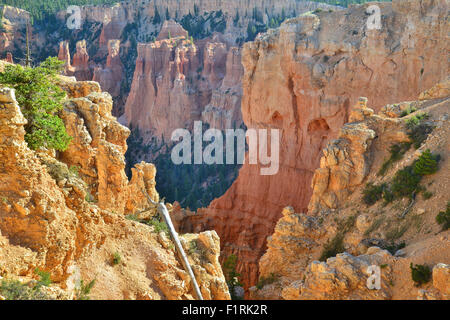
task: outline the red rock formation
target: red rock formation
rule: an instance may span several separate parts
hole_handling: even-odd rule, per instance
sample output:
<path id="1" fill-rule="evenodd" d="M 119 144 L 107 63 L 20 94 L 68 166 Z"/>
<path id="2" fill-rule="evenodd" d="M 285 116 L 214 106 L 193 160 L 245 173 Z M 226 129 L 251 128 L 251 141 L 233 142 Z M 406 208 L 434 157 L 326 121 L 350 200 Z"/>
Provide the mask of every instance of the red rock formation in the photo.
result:
<path id="1" fill-rule="evenodd" d="M 279 29 L 270 31 L 244 47 L 242 60 L 244 67 L 242 112 L 245 124 L 250 128 L 278 128 L 282 130 L 279 174 L 272 176 L 261 176 L 258 166 L 244 165 L 237 180 L 225 195 L 181 224 L 181 229 L 215 229 L 221 238 L 223 247 L 222 258 L 234 253 L 238 255 L 238 270 L 247 286 L 256 283 L 258 275 L 257 261 L 266 249 L 266 237 L 272 234 L 283 207 L 291 204 L 297 212 L 306 212 L 311 193 L 311 180 L 315 169 L 319 167 L 320 154 L 326 143 L 337 136 L 339 129 L 348 119 L 349 107 L 355 104 L 361 94 L 366 94 L 375 110 L 391 101 L 403 101 L 414 98 L 422 91 L 429 88 L 448 74 L 449 62 L 441 59 L 448 54 L 444 38 L 450 29 L 445 21 L 446 0 L 406 1 L 395 0 L 391 3 L 379 3 L 383 17 L 382 30 L 366 30 L 366 5 L 353 7 L 345 11 L 310 14 L 286 21 Z"/>
<path id="2" fill-rule="evenodd" d="M 181 17 L 193 13 L 195 5 L 198 8 L 199 14 L 221 11 L 226 16 L 227 24 L 225 33 L 229 39 L 233 41 L 240 37 L 246 37 L 245 33 L 248 23 L 253 20 L 252 13 L 255 8 L 261 13 L 268 12 L 275 15 L 280 15 L 285 14 L 290 17 L 303 12 L 313 11 L 319 8 L 327 9 L 336 7 L 312 1 L 284 0 L 249 0 L 245 1 L 225 0 L 218 0 L 214 1 L 208 0 L 154 0 L 150 1 L 124 1 L 111 6 L 85 6 L 81 7 L 81 14 L 86 21 L 93 22 L 102 23 L 103 26 L 100 38 L 100 45 L 99 52 L 106 55 L 107 44 L 109 40 L 120 38 L 120 34 L 125 26 L 141 20 L 143 28 L 148 30 L 148 22 L 153 20 L 157 9 L 160 16 L 164 17 L 167 9 L 171 17 Z M 65 9 L 57 14 L 60 20 L 65 21 L 66 15 Z M 235 27 L 233 21 L 237 13 L 239 13 L 239 27 Z M 264 22 L 268 23 L 267 16 L 262 15 Z"/>
<path id="3" fill-rule="evenodd" d="M 127 20 L 121 20 L 120 18 L 116 18 L 111 21 L 103 21 L 102 30 L 99 39 L 99 49 L 96 55 L 104 57 L 105 54 L 109 53 L 110 40 L 120 39 L 120 37 L 124 28 L 127 24 Z"/>
<path id="4" fill-rule="evenodd" d="M 242 122 L 242 118 L 240 110 L 240 106 L 242 94 L 241 80 L 243 75 L 243 67 L 241 61 L 241 52 L 239 48 L 235 47 L 231 47 L 227 54 L 225 77 L 222 82 L 222 85 L 218 89 L 213 91 L 210 102 L 204 109 L 202 113 L 202 121 L 209 124 L 211 128 L 232 128 L 239 127 Z"/>
<path id="5" fill-rule="evenodd" d="M 138 126 L 147 138 L 156 137 L 160 140 L 169 141 L 173 130 L 180 128 L 191 128 L 194 121 L 202 119 L 202 112 L 211 104 L 220 110 L 231 113 L 222 115 L 218 111 L 219 117 L 228 116 L 230 121 L 218 120 L 217 124 L 232 123 L 231 119 L 240 124 L 241 122 L 238 108 L 240 101 L 239 79 L 242 73 L 242 67 L 239 60 L 239 50 L 235 48 L 229 49 L 227 45 L 217 37 L 210 39 L 204 39 L 193 43 L 183 37 L 173 37 L 171 32 L 171 39 L 164 39 L 148 44 L 139 44 L 135 73 L 130 93 L 125 108 L 126 122 L 134 127 Z M 181 26 L 175 27 L 173 23 L 165 23 L 158 39 L 169 33 L 169 29 L 174 30 L 174 34 L 182 34 Z M 213 119 L 205 116 L 205 120 Z"/>
<path id="6" fill-rule="evenodd" d="M 64 73 L 67 75 L 73 75 L 75 69 L 72 67 L 71 62 L 71 57 L 70 53 L 69 42 L 67 41 L 61 41 L 59 47 L 58 59 L 65 62 L 64 67 Z"/>
<path id="7" fill-rule="evenodd" d="M 118 97 L 120 94 L 121 85 L 123 78 L 123 65 L 120 58 L 119 54 L 120 50 L 120 40 L 110 40 L 108 43 L 108 55 L 106 64 L 105 68 L 97 67 L 94 71 L 93 81 L 99 82 L 101 86 L 104 90 L 108 92 L 114 97 Z"/>
<path id="8" fill-rule="evenodd" d="M 23 31 L 26 27 L 30 20 L 30 15 L 27 11 L 17 8 L 5 5 L 2 5 L 0 9 L 0 14 L 2 22 L 3 30 L 0 30 L 0 52 L 14 52 L 18 49 L 23 49 L 25 45 L 25 34 Z"/>
<path id="9" fill-rule="evenodd" d="M 55 152 L 47 151 L 43 152 L 30 150 L 24 138 L 26 121 L 15 98 L 14 89 L 0 87 L 0 139 L 2 143 L 0 150 L 0 264 L 0 273 L 5 279 L 12 280 L 21 279 L 26 284 L 34 275 L 36 268 L 49 271 L 53 282 L 48 299 L 75 299 L 74 290 L 81 279 L 95 280 L 95 285 L 89 295 L 94 299 L 151 299 L 192 300 L 194 295 L 189 276 L 178 259 L 172 243 L 163 232 L 159 233 L 152 227 L 126 219 L 124 214 L 141 213 L 145 207 L 150 217 L 156 213 L 148 208 L 148 201 L 142 190 L 157 201 L 159 197 L 155 188 L 155 166 L 143 162 L 135 166 L 130 182 L 124 172 L 124 157 L 129 130 L 119 124 L 111 114 L 112 104 L 111 95 L 102 92 L 97 82 L 77 82 L 72 78 L 59 77 L 60 85 L 68 94 L 68 100 L 62 114 L 63 121 L 73 139 L 68 149 L 57 157 Z M 214 230 L 197 235 L 189 234 L 179 238 L 187 254 L 204 299 L 230 299 L 228 288 L 219 262 L 220 240 Z M 121 259 L 120 272 L 115 272 L 110 262 L 112 252 L 124 253 Z M 188 251 L 192 244 L 202 250 Z M 91 193 L 99 201 L 94 203 Z M 76 172 L 68 168 L 77 168 Z"/>
<path id="10" fill-rule="evenodd" d="M 83 81 L 92 80 L 92 72 L 90 68 L 89 61 L 89 56 L 87 52 L 86 41 L 82 40 L 77 42 L 76 47 L 76 52 L 73 57 L 72 65 L 74 69 L 74 75 L 78 81 Z"/>

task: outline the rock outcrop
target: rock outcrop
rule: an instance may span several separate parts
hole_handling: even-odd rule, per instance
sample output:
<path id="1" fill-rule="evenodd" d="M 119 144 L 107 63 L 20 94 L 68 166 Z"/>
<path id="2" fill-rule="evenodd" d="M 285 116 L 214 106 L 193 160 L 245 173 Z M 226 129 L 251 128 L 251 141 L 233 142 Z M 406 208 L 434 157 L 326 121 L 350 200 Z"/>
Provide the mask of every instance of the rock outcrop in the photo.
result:
<path id="1" fill-rule="evenodd" d="M 449 79 L 420 94 L 422 98 L 426 96 L 429 100 L 403 102 L 385 106 L 377 115 L 367 104 L 367 99 L 362 97 L 350 113 L 349 123 L 343 126 L 338 139 L 331 141 L 325 149 L 312 181 L 313 195 L 309 204 L 309 215 L 295 213 L 294 208 L 287 208 L 282 211 L 283 216 L 276 225 L 274 234 L 268 238 L 268 249 L 259 262 L 260 279 L 257 286 L 250 289 L 250 298 L 259 299 L 448 299 L 448 262 L 450 258 L 449 231 L 442 231 L 436 221 L 436 215 L 449 200 L 448 196 L 439 189 L 448 182 L 450 172 L 448 160 L 443 159 L 438 172 L 422 181 L 423 185 L 433 190 L 433 199 L 429 200 L 424 196 L 416 196 L 414 200 L 381 203 L 369 206 L 363 205 L 364 186 L 369 183 L 376 185 L 388 184 L 398 170 L 414 163 L 424 150 L 429 149 L 435 154 L 447 154 L 449 149 L 448 109 L 450 104 Z M 379 169 L 387 160 L 390 145 L 410 142 L 405 121 L 422 113 L 428 114 L 428 121 L 435 127 L 418 150 L 409 150 L 395 166 L 379 176 Z M 410 263 L 427 265 L 432 271 L 431 281 L 417 289 L 412 279 Z M 367 281 L 372 273 L 368 271 L 370 266 L 380 267 L 381 273 L 380 289 L 372 290 L 367 287 Z M 394 112 L 397 108 L 414 111 L 410 114 Z M 402 242 L 406 249 L 397 250 Z"/>
<path id="2" fill-rule="evenodd" d="M 60 42 L 59 46 L 58 59 L 65 62 L 64 70 L 66 76 L 73 76 L 79 81 L 88 81 L 92 80 L 92 66 L 89 60 L 89 56 L 87 52 L 87 47 L 86 40 L 81 40 L 76 43 L 76 51 L 73 57 L 73 60 L 71 61 L 70 49 L 68 41 L 64 41 Z"/>
<path id="3" fill-rule="evenodd" d="M 193 299 L 193 293 L 188 276 L 179 262 L 170 240 L 162 233 L 158 234 L 153 227 L 126 219 L 125 215 L 142 215 L 142 211 L 151 216 L 155 214 L 142 191 L 146 192 L 156 201 L 159 197 L 155 187 L 156 170 L 152 164 L 142 163 L 135 166 L 130 182 L 124 172 L 124 154 L 127 148 L 126 140 L 130 132 L 111 116 L 112 100 L 109 94 L 102 91 L 96 82 L 77 82 L 72 78 L 60 77 L 60 85 L 69 95 L 61 116 L 69 133 L 73 138 L 68 149 L 57 155 L 53 152 L 45 150 L 35 151 L 29 149 L 24 139 L 26 121 L 15 99 L 14 90 L 6 88 L 0 89 L 0 154 L 0 275 L 5 278 L 32 277 L 35 268 L 50 271 L 53 282 L 71 297 L 75 282 L 97 280 L 90 297 L 101 299 Z M 202 259 L 191 257 L 195 272 L 206 298 L 213 299 L 229 299 L 228 290 L 218 261 L 219 251 L 219 239 L 215 232 L 206 232 L 199 235 L 190 235 L 206 253 Z M 110 261 L 115 253 L 120 254 L 122 263 L 116 267 Z"/>
<path id="4" fill-rule="evenodd" d="M 160 0 L 133 2 L 121 2 L 114 5 L 86 6 L 81 6 L 81 16 L 84 21 L 103 24 L 100 39 L 101 50 L 106 51 L 108 41 L 112 39 L 118 39 L 121 33 L 126 26 L 140 20 L 147 23 L 143 27 L 142 31 L 149 34 L 156 30 L 148 24 L 148 20 L 152 21 L 157 14 L 167 20 L 175 17 L 179 18 L 193 14 L 202 16 L 206 14 L 219 12 L 225 17 L 226 25 L 224 36 L 232 42 L 239 38 L 245 38 L 248 24 L 254 21 L 254 16 L 250 13 L 258 11 L 260 21 L 269 23 L 269 16 L 283 16 L 290 17 L 304 12 L 313 11 L 319 8 L 324 9 L 334 9 L 338 7 L 312 1 L 280 0 L 270 0 L 264 1 L 254 0 L 243 2 L 237 2 L 233 0 L 221 0 L 212 2 L 207 0 L 187 0 L 183 1 L 173 0 L 166 1 Z M 66 11 L 62 11 L 57 14 L 58 20 L 65 21 Z M 174 31 L 181 30 L 169 22 Z M 205 27 L 212 28 L 208 23 Z M 165 16 L 168 11 L 169 17 Z"/>
<path id="5" fill-rule="evenodd" d="M 121 86 L 123 78 L 124 68 L 119 55 L 120 49 L 120 40 L 108 40 L 108 55 L 106 63 L 105 68 L 97 67 L 94 71 L 93 81 L 99 82 L 99 83 L 104 90 L 109 93 L 114 97 L 118 98 L 121 92 Z"/>
<path id="6" fill-rule="evenodd" d="M 158 37 L 155 39 L 158 41 L 166 39 L 182 37 L 183 38 L 188 38 L 188 31 L 184 30 L 182 26 L 173 20 L 167 20 L 164 22 Z"/>
<path id="7" fill-rule="evenodd" d="M 71 57 L 69 43 L 68 41 L 61 41 L 59 45 L 58 58 L 59 60 L 64 62 L 64 73 L 67 75 L 73 75 L 73 74 L 75 70 L 72 66 L 72 62 Z"/>
<path id="8" fill-rule="evenodd" d="M 217 36 L 210 39 L 206 39 L 193 42 L 185 37 L 186 32 L 174 22 L 164 24 L 157 41 L 153 43 L 138 45 L 138 55 L 135 72 L 130 93 L 125 108 L 126 122 L 131 126 L 139 128 L 148 141 L 154 138 L 169 143 L 173 131 L 178 128 L 191 129 L 194 121 L 203 119 L 212 125 L 222 125 L 216 129 L 224 129 L 234 123 L 239 126 L 242 122 L 238 108 L 240 104 L 240 92 L 239 83 L 242 73 L 239 48 L 230 47 Z M 165 38 L 170 32 L 171 38 Z"/>
<path id="9" fill-rule="evenodd" d="M 261 176 L 259 167 L 246 164 L 240 171 L 238 179 L 224 196 L 214 201 L 207 209 L 200 212 L 201 217 L 196 216 L 193 224 L 216 230 L 222 239 L 223 257 L 235 252 L 239 258 L 238 272 L 244 275 L 244 282 L 248 285 L 256 283 L 258 272 L 257 261 L 265 250 L 267 236 L 271 234 L 283 207 L 291 205 L 299 212 L 306 212 L 313 191 L 311 184 L 315 169 L 319 168 L 322 149 L 333 139 L 338 137 L 342 126 L 349 119 L 351 106 L 355 105 L 362 94 L 366 95 L 375 111 L 390 102 L 416 99 L 418 94 L 446 77 L 448 73 L 448 60 L 442 65 L 442 57 L 446 55 L 445 36 L 449 30 L 446 21 L 446 1 L 409 1 L 395 0 L 391 3 L 378 3 L 382 16 L 382 29 L 368 30 L 366 10 L 369 5 L 354 6 L 346 10 L 305 15 L 285 21 L 280 28 L 259 36 L 255 41 L 244 45 L 242 62 L 244 66 L 242 110 L 245 125 L 250 128 L 261 129 L 281 129 L 280 169 L 278 174 L 273 176 Z M 362 170 L 357 176 L 348 178 L 358 180 L 364 175 Z M 373 139 L 368 131 L 367 141 Z M 334 199 L 321 199 L 332 203 Z"/>
<path id="10" fill-rule="evenodd" d="M 73 57 L 72 66 L 74 70 L 73 76 L 74 75 L 78 81 L 85 81 L 92 80 L 92 75 L 91 68 L 89 62 L 89 56 L 87 52 L 86 40 L 81 40 L 76 43 L 76 52 Z"/>

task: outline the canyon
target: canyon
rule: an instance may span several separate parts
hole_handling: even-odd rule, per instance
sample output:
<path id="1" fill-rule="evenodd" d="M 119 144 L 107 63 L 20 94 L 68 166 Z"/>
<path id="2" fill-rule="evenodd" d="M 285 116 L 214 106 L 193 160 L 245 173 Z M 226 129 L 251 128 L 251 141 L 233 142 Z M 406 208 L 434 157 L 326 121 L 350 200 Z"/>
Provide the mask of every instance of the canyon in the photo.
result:
<path id="1" fill-rule="evenodd" d="M 10 89 L 0 89 L 0 103 L 6 106 L 0 137 L 6 142 L 0 151 L 15 161 L 2 163 L 4 173 L 16 172 L 14 176 L 0 175 L 6 186 L 1 190 L 0 243 L 0 276 L 11 274 L 30 278 L 36 265 L 50 270 L 66 295 L 65 282 L 73 275 L 68 271 L 77 268 L 84 278 L 95 278 L 101 268 L 106 268 L 92 294 L 95 298 L 122 299 L 193 299 L 189 282 L 165 234 L 124 216 L 139 216 L 139 220 L 154 215 L 140 191 L 144 187 L 154 200 L 159 200 L 157 172 L 166 180 L 173 167 L 159 171 L 150 163 L 169 153 L 173 129 L 192 129 L 194 121 L 202 121 L 212 128 L 279 129 L 281 134 L 279 173 L 270 177 L 261 175 L 261 166 L 246 163 L 225 173 L 231 188 L 204 208 L 192 210 L 177 202 L 168 207 L 187 252 L 193 242 L 202 249 L 189 256 L 205 297 L 212 299 L 230 299 L 221 264 L 234 254 L 237 258 L 236 268 L 248 299 L 449 299 L 449 231 L 440 231 L 434 216 L 445 207 L 448 196 L 442 192 L 448 183 L 448 132 L 449 82 L 447 1 L 443 0 L 399 0 L 377 4 L 382 11 L 381 29 L 368 30 L 367 4 L 343 9 L 312 2 L 282 1 L 156 1 L 124 2 L 111 6 L 80 7 L 84 25 L 73 34 L 45 35 L 35 31 L 34 51 L 39 52 L 47 41 L 65 64 L 60 86 L 69 94 L 62 117 L 73 140 L 68 150 L 60 154 L 32 152 L 23 141 L 23 119 Z M 377 175 L 391 144 L 410 142 L 404 123 L 418 111 L 427 111 L 435 128 L 419 150 L 409 150 L 395 170 L 411 164 L 428 148 L 444 156 L 438 173 L 425 182 L 434 195 L 429 201 L 420 197 L 404 220 L 397 218 L 409 204 L 403 200 L 395 204 L 368 207 L 360 203 L 366 183 L 384 183 L 396 175 L 393 169 L 381 178 Z M 28 18 L 22 10 L 6 8 L 7 32 L 1 33 L 0 51 L 16 52 L 24 43 L 22 30 Z M 415 289 L 409 275 L 409 263 L 432 264 L 432 282 L 421 289 Z M 383 273 L 382 290 L 372 292 L 365 287 L 367 268 L 373 264 L 387 266 Z M 114 250 L 127 251 L 124 274 L 105 264 Z M 407 244 L 402 253 L 389 252 L 388 231 L 408 227 L 394 242 Z M 323 260 L 322 252 L 341 233 L 345 251 Z M 277 29 L 260 29 L 272 19 L 285 15 Z M 212 186 L 220 183 L 216 171 L 201 183 Z M 56 17 L 62 26 L 67 15 L 61 11 Z M 109 293 L 108 281 L 118 285 Z M 132 174 L 127 179 L 126 160 Z M 78 167 L 76 177 L 68 169 Z M 232 184 L 232 171 L 239 175 Z M 401 115 L 414 107 L 412 115 Z M 370 230 L 380 220 L 378 230 Z"/>
<path id="2" fill-rule="evenodd" d="M 242 53 L 242 60 L 244 67 L 242 109 L 244 123 L 249 128 L 276 128 L 281 130 L 282 139 L 280 147 L 280 172 L 274 176 L 260 176 L 258 166 L 245 165 L 240 169 L 238 178 L 224 196 L 213 201 L 208 208 L 198 210 L 197 214 L 180 218 L 182 230 L 216 230 L 221 238 L 223 249 L 222 258 L 234 254 L 238 257 L 238 270 L 247 289 L 258 281 L 258 260 L 266 251 L 266 238 L 271 235 L 284 207 L 292 206 L 296 212 L 308 212 L 308 204 L 312 195 L 311 184 L 315 169 L 319 167 L 321 152 L 329 141 L 336 138 L 342 125 L 348 121 L 351 106 L 355 104 L 361 95 L 367 96 L 373 109 L 377 111 L 388 103 L 413 99 L 448 75 L 449 63 L 441 59 L 447 55 L 446 35 L 449 30 L 445 21 L 446 1 L 395 1 L 379 4 L 383 18 L 382 28 L 378 30 L 366 30 L 366 5 L 351 7 L 345 11 L 321 12 L 287 20 L 279 28 L 260 35 L 252 42 L 245 44 Z"/>
<path id="3" fill-rule="evenodd" d="M 66 75 L 75 77 L 79 80 L 95 80 L 113 96 L 114 104 L 112 112 L 122 124 L 129 126 L 132 130 L 127 157 L 127 175 L 133 164 L 143 161 L 156 163 L 160 173 L 158 177 L 161 193 L 171 201 L 179 201 L 186 207 L 196 208 L 208 205 L 214 198 L 222 195 L 235 179 L 239 166 L 228 166 L 221 170 L 202 169 L 203 175 L 198 179 L 189 175 L 188 183 L 195 186 L 189 191 L 178 191 L 177 184 L 171 177 L 174 170 L 163 165 L 172 145 L 170 140 L 172 131 L 177 128 L 190 128 L 194 120 L 202 120 L 208 126 L 220 129 L 244 127 L 241 114 L 242 78 L 241 50 L 243 42 L 253 40 L 257 33 L 276 27 L 287 18 L 309 11 L 340 9 L 323 3 L 290 0 L 286 1 L 250 1 L 243 3 L 232 1 L 220 1 L 212 3 L 207 1 L 129 1 L 110 5 L 81 7 L 81 29 L 69 29 L 66 23 L 69 16 L 65 10 L 50 17 L 51 23 L 37 21 L 31 28 L 31 49 L 34 65 L 51 55 L 56 55 L 66 62 Z M 10 13 L 17 9 L 4 9 L 6 18 L 22 32 L 21 41 L 9 47 L 17 61 L 24 59 L 24 29 L 27 22 Z M 166 41 L 172 37 L 181 37 L 185 40 Z M 191 40 L 193 48 L 188 49 Z"/>

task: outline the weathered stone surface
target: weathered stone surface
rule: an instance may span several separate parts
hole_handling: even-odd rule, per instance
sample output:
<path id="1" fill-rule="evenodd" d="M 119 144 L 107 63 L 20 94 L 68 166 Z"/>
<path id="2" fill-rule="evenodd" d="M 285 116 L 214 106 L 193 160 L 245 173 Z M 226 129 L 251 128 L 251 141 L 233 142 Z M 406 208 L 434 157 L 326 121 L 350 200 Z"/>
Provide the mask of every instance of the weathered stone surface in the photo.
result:
<path id="1" fill-rule="evenodd" d="M 99 85 L 92 82 L 77 82 L 71 78 L 61 77 L 59 81 L 69 95 L 62 114 L 68 133 L 74 137 L 68 150 L 57 155 L 49 150 L 34 151 L 29 149 L 24 139 L 26 121 L 15 99 L 14 90 L 0 87 L 0 274 L 11 279 L 36 277 L 34 271 L 37 267 L 50 273 L 55 286 L 45 290 L 57 299 L 73 298 L 74 282 L 97 280 L 90 294 L 93 299 L 194 299 L 193 290 L 188 277 L 177 257 L 170 240 L 162 246 L 155 228 L 125 218 L 124 214 L 137 214 L 144 210 L 151 216 L 155 213 L 142 191 L 147 192 L 155 201 L 160 200 L 155 188 L 156 169 L 153 165 L 145 163 L 135 165 L 130 183 L 124 173 L 124 156 L 129 130 L 116 122 L 115 118 L 111 116 L 112 102 L 110 95 L 101 91 Z M 229 299 L 228 289 L 218 259 L 220 252 L 219 238 L 215 232 L 207 232 L 200 235 L 191 235 L 206 253 L 205 259 L 192 259 L 193 268 L 201 282 L 201 287 L 206 299 Z M 110 262 L 115 252 L 121 255 L 121 265 L 115 266 Z"/>
<path id="2" fill-rule="evenodd" d="M 339 136 L 342 125 L 348 121 L 351 106 L 355 105 L 361 95 L 366 96 L 375 112 L 388 103 L 416 99 L 420 92 L 430 88 L 436 83 L 447 77 L 448 61 L 442 62 L 442 57 L 448 53 L 442 37 L 449 29 L 445 17 L 447 10 L 445 1 L 407 1 L 395 0 L 391 3 L 379 3 L 384 24 L 381 30 L 366 30 L 366 12 L 369 4 L 351 7 L 347 10 L 304 15 L 285 22 L 277 29 L 260 36 L 253 42 L 245 44 L 242 55 L 244 68 L 242 110 L 244 121 L 248 128 L 281 129 L 280 160 L 279 174 L 272 176 L 261 176 L 259 167 L 246 164 L 240 171 L 238 179 L 223 197 L 214 201 L 206 210 L 200 212 L 205 217 L 192 217 L 196 223 L 217 231 L 222 240 L 223 257 L 235 252 L 239 258 L 238 271 L 243 274 L 246 285 L 255 284 L 258 276 L 257 261 L 264 252 L 266 237 L 271 234 L 283 207 L 291 205 L 299 212 L 306 212 L 313 191 L 311 184 L 315 170 L 320 166 L 321 152 L 329 142 Z M 321 200 L 329 207 L 333 207 L 341 195 L 329 193 Z M 354 132 L 364 132 L 363 128 L 351 125 L 346 128 Z M 330 174 L 324 169 L 319 173 L 323 178 Z M 395 141 L 400 141 L 406 137 L 402 133 Z M 359 180 L 364 170 L 352 179 Z M 322 190 L 327 182 L 322 181 Z"/>
<path id="3" fill-rule="evenodd" d="M 93 77 L 93 81 L 99 82 L 99 83 L 104 90 L 109 93 L 114 97 L 119 97 L 123 78 L 123 68 L 124 68 L 119 55 L 120 49 L 120 40 L 108 40 L 108 55 L 106 64 L 105 68 L 97 67 L 95 68 Z"/>
<path id="4" fill-rule="evenodd" d="M 27 24 L 30 20 L 30 15 L 27 11 L 17 8 L 6 5 L 2 5 L 2 7 L 0 8 L 2 20 L 2 24 L 4 28 L 0 33 L 0 48 L 1 56 L 0 58 L 5 58 L 4 54 L 8 52 L 16 52 L 17 49 L 23 49 L 26 37 L 23 31 Z"/>
<path id="5" fill-rule="evenodd" d="M 191 129 L 195 120 L 203 120 L 209 123 L 211 127 L 219 129 L 232 128 L 233 124 L 239 127 L 242 122 L 239 110 L 241 93 L 240 86 L 240 81 L 242 74 L 242 68 L 239 49 L 230 46 L 217 36 L 207 39 L 192 42 L 186 37 L 187 33 L 176 22 L 165 22 L 156 42 L 138 45 L 138 55 L 135 72 L 130 93 L 125 108 L 126 123 L 138 128 L 146 140 L 156 139 L 169 143 L 173 131 L 178 128 Z M 172 32 L 170 40 L 168 37 L 170 29 Z"/>
<path id="6" fill-rule="evenodd" d="M 284 209 L 272 236 L 268 237 L 268 250 L 259 261 L 260 285 L 249 289 L 249 297 L 259 299 L 418 299 L 425 300 L 448 299 L 448 266 L 439 262 L 449 260 L 448 232 L 440 230 L 435 221 L 437 209 L 433 205 L 436 200 L 416 199 L 416 204 L 407 217 L 401 215 L 410 201 L 399 202 L 367 206 L 362 203 L 364 185 L 370 182 L 379 185 L 383 183 L 389 185 L 397 171 L 413 163 L 421 155 L 422 150 L 431 149 L 435 154 L 449 151 L 449 133 L 446 115 L 448 111 L 449 96 L 437 99 L 399 103 L 413 105 L 418 109 L 400 119 L 387 115 L 385 107 L 378 115 L 366 109 L 367 99 L 360 100 L 363 104 L 358 103 L 354 112 L 354 122 L 344 125 L 337 140 L 332 141 L 323 152 L 320 168 L 316 169 L 313 181 L 313 194 L 309 206 L 312 216 L 297 213 L 291 208 Z M 389 151 L 385 147 L 400 142 L 407 142 L 409 138 L 405 132 L 405 119 L 420 113 L 428 113 L 430 122 L 436 126 L 418 151 L 410 150 L 394 164 L 395 170 L 388 170 L 382 175 L 377 174 Z M 410 263 L 433 266 L 433 282 L 424 285 L 417 291 L 411 276 Z M 430 178 L 436 185 L 437 202 L 447 203 L 447 196 L 440 193 L 449 178 L 448 163 L 444 162 L 437 174 Z M 369 266 L 379 267 L 381 274 L 381 290 L 368 290 L 366 283 L 369 275 L 367 271 Z M 277 275 L 275 283 L 263 284 L 265 279 L 273 279 L 273 275 Z M 396 247 L 403 242 L 407 247 Z M 391 251 L 392 255 L 381 248 Z"/>

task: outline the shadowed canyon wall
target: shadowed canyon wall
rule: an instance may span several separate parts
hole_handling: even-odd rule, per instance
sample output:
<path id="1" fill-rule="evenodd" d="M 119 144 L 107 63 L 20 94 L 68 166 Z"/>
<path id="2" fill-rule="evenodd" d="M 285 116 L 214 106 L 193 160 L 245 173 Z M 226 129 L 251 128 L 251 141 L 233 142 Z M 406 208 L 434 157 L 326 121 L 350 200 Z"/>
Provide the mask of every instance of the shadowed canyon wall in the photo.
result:
<path id="1" fill-rule="evenodd" d="M 395 1 L 391 4 L 381 2 L 382 28 L 378 30 L 367 30 L 366 5 L 353 7 L 345 11 L 325 12 L 304 15 L 287 21 L 278 28 L 258 37 L 255 41 L 245 45 L 242 53 L 244 69 L 242 111 L 245 124 L 250 128 L 276 128 L 281 130 L 280 161 L 279 174 L 272 176 L 261 176 L 258 166 L 244 165 L 237 180 L 224 196 L 214 201 L 209 207 L 181 220 L 181 230 L 215 229 L 222 240 L 222 259 L 233 253 L 238 256 L 238 272 L 242 274 L 246 287 L 256 283 L 258 276 L 258 259 L 266 251 L 266 237 L 272 234 L 283 207 L 290 205 L 298 212 L 306 212 L 312 192 L 311 182 L 314 171 L 319 165 L 322 150 L 329 141 L 337 137 L 339 129 L 348 119 L 349 107 L 355 104 L 361 95 L 367 96 L 375 110 L 389 102 L 415 99 L 419 93 L 433 86 L 448 74 L 449 66 L 447 59 L 448 28 L 446 1 Z"/>

